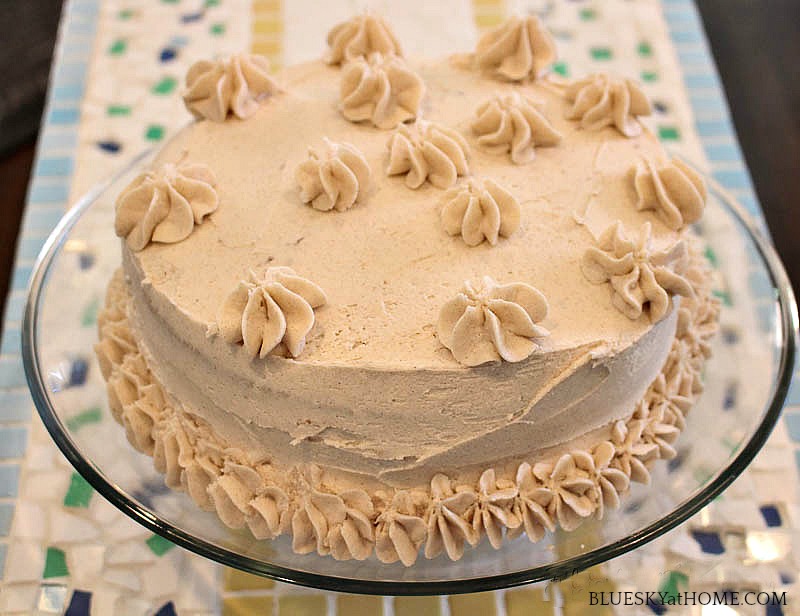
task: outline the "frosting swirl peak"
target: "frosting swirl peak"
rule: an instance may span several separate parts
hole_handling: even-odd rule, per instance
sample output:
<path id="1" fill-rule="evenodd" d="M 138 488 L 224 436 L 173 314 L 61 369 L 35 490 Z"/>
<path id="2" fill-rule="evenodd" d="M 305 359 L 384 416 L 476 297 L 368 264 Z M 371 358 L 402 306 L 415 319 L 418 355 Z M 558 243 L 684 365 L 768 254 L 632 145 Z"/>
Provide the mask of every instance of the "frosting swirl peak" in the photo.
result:
<path id="1" fill-rule="evenodd" d="M 424 82 L 400 57 L 391 54 L 385 55 L 376 52 L 369 54 L 368 58 L 359 57 L 346 64 L 342 72 L 340 86 L 340 110 L 346 119 L 355 122 L 370 120 L 377 128 L 390 129 L 417 116 L 425 88 Z"/>
<path id="2" fill-rule="evenodd" d="M 535 146 L 552 146 L 560 143 L 561 137 L 535 103 L 517 92 L 512 92 L 506 95 L 495 94 L 493 98 L 483 103 L 476 111 L 476 116 L 471 125 L 473 132 L 478 135 L 478 143 L 490 151 L 500 153 L 509 152 L 513 164 L 525 164 L 535 159 Z"/>
<path id="3" fill-rule="evenodd" d="M 333 27 L 327 35 L 327 43 L 329 48 L 324 57 L 326 63 L 335 65 L 345 63 L 359 57 L 365 57 L 374 52 L 403 56 L 400 44 L 388 24 L 380 17 L 367 12 L 362 15 L 356 16 Z"/>
<path id="4" fill-rule="evenodd" d="M 536 339 L 548 336 L 550 332 L 536 324 L 547 316 L 548 308 L 547 302 L 543 294 L 533 287 L 524 283 L 499 284 L 486 275 L 479 287 L 466 280 L 461 292 L 441 308 L 437 325 L 437 335 L 441 343 L 450 350 L 457 361 L 465 366 L 474 366 L 501 359 L 511 362 L 518 362 L 531 355 L 538 346 Z"/>
<path id="5" fill-rule="evenodd" d="M 551 35 L 537 16 L 520 17 L 512 16 L 504 23 L 483 35 L 477 44 L 476 55 L 478 66 L 482 69 L 493 71 L 497 75 L 511 81 L 539 78 L 555 60 L 557 56 L 555 44 Z"/>
<path id="6" fill-rule="evenodd" d="M 574 104 L 567 114 L 569 120 L 580 120 L 581 127 L 588 130 L 600 130 L 607 126 L 615 126 L 620 133 L 630 138 L 640 135 L 642 131 L 641 124 L 636 120 L 636 116 L 646 116 L 652 113 L 650 102 L 637 83 L 633 80 L 614 77 L 604 73 L 597 73 L 580 80 L 575 81 L 566 88 L 565 97 Z"/>
<path id="7" fill-rule="evenodd" d="M 483 182 L 471 177 L 465 184 L 453 188 L 445 194 L 445 203 L 441 216 L 446 231 L 451 235 L 461 235 L 465 243 L 470 246 L 477 246 L 485 240 L 492 245 L 496 244 L 499 236 L 508 237 L 518 229 L 520 222 L 520 205 L 513 195 L 493 181 L 488 179 Z"/>
<path id="8" fill-rule="evenodd" d="M 192 65 L 186 75 L 186 83 L 187 89 L 183 96 L 186 107 L 196 118 L 203 118 L 216 122 L 224 122 L 230 113 L 240 119 L 245 119 L 253 115 L 262 101 L 269 96 L 281 90 L 269 74 L 270 67 L 267 57 L 242 53 L 232 56 L 226 60 L 212 61 L 201 60 Z"/>
<path id="9" fill-rule="evenodd" d="M 139 251 L 145 248 L 150 242 L 173 243 L 181 241 L 190 235 L 195 225 L 199 225 L 207 215 L 215 211 L 219 202 L 214 175 L 205 164 L 165 164 L 158 169 L 141 175 L 134 179 L 119 196 L 116 203 L 115 231 L 118 236 L 125 238 L 132 250 Z"/>
<path id="10" fill-rule="evenodd" d="M 457 182 L 457 177 L 469 173 L 467 159 L 469 147 L 466 141 L 457 131 L 435 123 L 418 119 L 412 127 L 401 123 L 388 141 L 389 163 L 387 170 L 387 175 L 405 174 L 405 182 L 408 187 L 414 189 L 418 188 L 427 180 L 438 188 L 448 188 Z"/>
<path id="11" fill-rule="evenodd" d="M 360 199 L 368 186 L 371 174 L 369 166 L 363 154 L 353 145 L 346 143 L 335 143 L 325 138 L 325 152 L 321 154 L 315 149 L 309 146 L 308 159 L 299 165 L 295 173 L 295 178 L 299 186 L 302 201 L 321 211 L 343 211 L 348 209 Z"/>
<path id="12" fill-rule="evenodd" d="M 284 350 L 292 357 L 298 357 L 304 348 L 307 336 L 315 324 L 314 309 L 322 306 L 328 301 L 323 291 L 312 282 L 297 275 L 290 267 L 270 267 L 261 278 L 251 271 L 247 280 L 242 280 L 226 299 L 220 310 L 217 321 L 220 334 L 229 343 L 243 342 L 245 349 L 250 356 L 263 358 L 274 352 Z"/>
<path id="13" fill-rule="evenodd" d="M 702 216 L 707 196 L 705 184 L 701 176 L 678 158 L 673 158 L 668 164 L 658 167 L 650 160 L 640 162 L 634 168 L 634 183 L 638 199 L 636 206 L 638 210 L 655 210 L 666 226 L 677 231 L 685 225 L 698 221 Z"/>

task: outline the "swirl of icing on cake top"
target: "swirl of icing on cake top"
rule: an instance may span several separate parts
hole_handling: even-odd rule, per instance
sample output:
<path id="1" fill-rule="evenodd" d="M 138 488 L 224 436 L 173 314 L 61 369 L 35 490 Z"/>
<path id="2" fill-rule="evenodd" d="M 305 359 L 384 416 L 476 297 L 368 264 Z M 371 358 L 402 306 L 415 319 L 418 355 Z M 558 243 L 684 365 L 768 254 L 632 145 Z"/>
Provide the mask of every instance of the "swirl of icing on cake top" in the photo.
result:
<path id="1" fill-rule="evenodd" d="M 203 118 L 216 122 L 224 122 L 230 113 L 240 119 L 245 119 L 253 115 L 263 100 L 281 90 L 269 74 L 270 66 L 267 57 L 242 53 L 232 56 L 226 60 L 210 61 L 203 60 L 192 64 L 186 76 L 187 89 L 183 96 L 186 107 L 196 118 Z"/>
<path id="2" fill-rule="evenodd" d="M 143 250 L 150 242 L 171 243 L 179 242 L 190 235 L 195 225 L 200 225 L 205 216 L 215 211 L 219 203 L 215 177 L 209 168 L 202 164 L 166 164 L 157 169 L 143 174 L 134 179 L 119 196 L 116 202 L 115 231 L 118 236 L 126 238 L 128 246 L 135 251 Z"/>
<path id="3" fill-rule="evenodd" d="M 412 126 L 404 124 L 399 125 L 388 141 L 389 159 L 387 176 L 405 174 L 405 182 L 408 187 L 414 189 L 419 188 L 427 180 L 437 188 L 448 188 L 457 182 L 457 177 L 469 174 L 467 158 L 469 151 L 469 146 L 461 134 L 454 130 L 439 124 L 418 119 Z"/>
<path id="4" fill-rule="evenodd" d="M 599 130 L 607 126 L 615 126 L 620 133 L 630 138 L 638 136 L 642 133 L 642 125 L 636 120 L 636 116 L 646 116 L 652 113 L 650 102 L 637 83 L 633 80 L 614 77 L 604 73 L 597 73 L 572 83 L 565 89 L 565 96 L 573 104 L 566 117 L 572 120 L 580 120 L 581 127 L 588 130 Z"/>
<path id="5" fill-rule="evenodd" d="M 673 158 L 668 164 L 658 167 L 650 160 L 641 161 L 633 168 L 634 184 L 638 199 L 636 206 L 639 211 L 654 210 L 669 229 L 677 230 L 700 219 L 703 213 L 707 196 L 705 182 L 699 174 L 679 159 Z"/>
<path id="6" fill-rule="evenodd" d="M 309 147 L 307 160 L 300 164 L 295 171 L 295 178 L 300 190 L 301 201 L 321 211 L 343 211 L 348 209 L 361 199 L 370 182 L 371 170 L 363 154 L 353 145 L 346 143 L 336 143 L 324 138 L 325 150 L 322 154 L 314 148 Z"/>
<path id="7" fill-rule="evenodd" d="M 523 17 L 513 16 L 498 27 L 484 34 L 478 42 L 475 54 L 478 66 L 482 69 L 492 71 L 495 75 L 512 81 L 533 80 L 541 76 L 557 58 L 555 43 L 551 35 L 538 17 L 534 16 Z"/>
<path id="8" fill-rule="evenodd" d="M 405 121 L 413 119 L 417 116 L 425 88 L 424 81 L 399 57 L 391 54 L 385 55 L 376 52 L 370 54 L 366 59 L 359 57 L 348 63 L 343 67 L 340 84 L 340 100 L 339 109 L 345 118 L 353 122 L 370 121 L 377 127 L 383 129 L 390 129 Z"/>
<path id="9" fill-rule="evenodd" d="M 365 57 L 374 52 L 403 56 L 400 44 L 390 27 L 381 17 L 369 13 L 365 13 L 342 22 L 333 27 L 327 35 L 327 43 L 329 47 L 323 58 L 326 63 L 336 65 L 345 63 L 359 57 Z"/>
<path id="10" fill-rule="evenodd" d="M 651 226 L 649 222 L 644 223 L 637 241 L 628 239 L 619 221 L 607 228 L 598 240 L 596 247 L 590 247 L 584 254 L 581 265 L 585 278 L 595 284 L 610 283 L 613 290 L 612 302 L 614 306 L 629 318 L 636 320 L 646 309 L 652 322 L 658 322 L 667 315 L 670 307 L 670 293 L 688 297 L 695 297 L 691 282 L 685 276 L 689 262 L 688 250 L 684 239 L 678 239 L 667 248 L 660 250 L 653 249 L 651 241 Z"/>
<path id="11" fill-rule="evenodd" d="M 553 146 L 559 143 L 562 137 L 556 130 L 534 102 L 516 92 L 504 95 L 498 94 L 478 107 L 476 111 L 476 116 L 471 125 L 472 130 L 478 137 L 478 143 L 490 151 L 498 153 L 510 152 L 511 161 L 515 164 L 525 164 L 535 159 L 535 146 Z"/>
<path id="12" fill-rule="evenodd" d="M 496 244 L 499 236 L 508 237 L 516 231 L 520 224 L 520 206 L 515 197 L 505 189 L 489 178 L 483 182 L 475 178 L 470 178 L 464 183 L 451 189 L 445 193 L 444 205 L 441 216 L 444 227 L 448 234 L 455 236 L 460 234 L 467 245 L 476 246 L 486 240 L 492 245 Z"/>
<path id="13" fill-rule="evenodd" d="M 271 353 L 285 351 L 292 357 L 297 357 L 303 351 L 307 336 L 315 324 L 314 309 L 323 306 L 327 300 L 323 291 L 312 282 L 297 275 L 290 267 L 269 267 L 262 278 L 251 271 L 247 280 L 242 280 L 226 299 L 221 308 L 217 320 L 218 329 L 223 339 L 232 344 L 242 342 L 249 356 L 263 358 Z"/>
<path id="14" fill-rule="evenodd" d="M 550 332 L 536 324 L 547 316 L 548 308 L 547 302 L 543 294 L 533 287 L 524 283 L 515 283 L 500 285 L 489 276 L 485 276 L 478 287 L 468 280 L 459 294 L 442 307 L 437 324 L 437 335 L 441 343 L 450 350 L 457 362 L 467 366 L 474 366 L 502 359 L 509 362 L 518 362 L 526 358 L 538 348 L 538 339 L 548 336 Z"/>

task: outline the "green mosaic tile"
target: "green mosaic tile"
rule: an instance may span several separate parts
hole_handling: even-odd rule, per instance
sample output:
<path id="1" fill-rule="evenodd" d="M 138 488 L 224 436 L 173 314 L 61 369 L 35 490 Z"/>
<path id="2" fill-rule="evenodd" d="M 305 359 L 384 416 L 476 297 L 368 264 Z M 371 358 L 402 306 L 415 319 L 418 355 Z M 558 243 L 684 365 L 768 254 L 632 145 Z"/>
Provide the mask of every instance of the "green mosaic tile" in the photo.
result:
<path id="1" fill-rule="evenodd" d="M 561 75 L 565 77 L 569 77 L 569 69 L 567 63 L 562 61 L 557 61 L 559 62 L 554 63 L 552 68 L 554 72 Z"/>
<path id="2" fill-rule="evenodd" d="M 177 85 L 177 80 L 172 77 L 164 77 L 157 83 L 152 87 L 151 92 L 157 95 L 165 95 L 169 94 L 174 90 Z"/>
<path id="3" fill-rule="evenodd" d="M 179 0 L 160 0 L 165 4 L 177 4 L 181 1 Z"/>
<path id="4" fill-rule="evenodd" d="M 63 501 L 65 507 L 84 508 L 88 507 L 94 490 L 88 482 L 77 472 L 73 472 L 68 489 Z"/>
<path id="5" fill-rule="evenodd" d="M 129 116 L 131 113 L 131 107 L 126 105 L 109 105 L 106 110 L 106 114 L 109 116 Z"/>
<path id="6" fill-rule="evenodd" d="M 102 418 L 102 412 L 100 407 L 92 407 L 67 420 L 66 423 L 67 428 L 71 431 L 79 429 L 86 425 L 100 422 Z"/>
<path id="7" fill-rule="evenodd" d="M 226 25 L 223 23 L 215 23 L 210 26 L 209 30 L 211 35 L 218 36 L 223 35 L 226 30 Z"/>
<path id="8" fill-rule="evenodd" d="M 149 141 L 159 141 L 164 137 L 165 131 L 164 127 L 160 125 L 156 124 L 152 124 L 147 127 L 145 134 L 145 138 Z"/>
<path id="9" fill-rule="evenodd" d="M 597 61 L 602 61 L 611 60 L 613 57 L 613 53 L 610 47 L 594 47 L 590 49 L 590 54 L 593 59 Z"/>
<path id="10" fill-rule="evenodd" d="M 718 267 L 718 258 L 715 251 L 709 246 L 705 248 L 704 254 L 706 258 L 712 267 Z"/>
<path id="11" fill-rule="evenodd" d="M 642 71 L 640 76 L 641 76 L 642 81 L 650 83 L 654 82 L 658 80 L 658 74 L 653 71 Z"/>
<path id="12" fill-rule="evenodd" d="M 597 15 L 596 11 L 593 8 L 587 7 L 580 10 L 579 16 L 582 21 L 591 21 L 596 19 Z"/>
<path id="13" fill-rule="evenodd" d="M 712 293 L 713 295 L 721 300 L 724 305 L 728 306 L 732 306 L 733 302 L 730 293 L 726 291 L 722 290 L 713 290 Z"/>
<path id="14" fill-rule="evenodd" d="M 678 128 L 674 126 L 658 126 L 658 134 L 659 138 L 663 141 L 680 141 L 681 137 L 680 132 Z"/>
<path id="15" fill-rule="evenodd" d="M 158 556 L 162 556 L 176 546 L 173 543 L 158 535 L 154 534 L 146 540 L 146 543 L 153 553 Z"/>
<path id="16" fill-rule="evenodd" d="M 205 0 L 204 5 L 207 8 L 216 7 L 220 5 L 220 0 Z"/>
<path id="17" fill-rule="evenodd" d="M 97 317 L 100 306 L 99 299 L 95 298 L 85 307 L 81 315 L 81 325 L 84 327 L 94 326 L 97 321 Z"/>
<path id="18" fill-rule="evenodd" d="M 117 15 L 118 19 L 122 20 L 126 20 L 130 19 L 135 16 L 136 12 L 131 9 L 121 9 Z"/>
<path id="19" fill-rule="evenodd" d="M 121 55 L 126 51 L 127 47 L 127 42 L 123 39 L 116 39 L 111 45 L 108 50 L 109 55 Z"/>
<path id="20" fill-rule="evenodd" d="M 668 571 L 659 586 L 658 592 L 665 593 L 666 598 L 676 600 L 682 590 L 688 590 L 689 584 L 689 579 L 687 575 L 678 571 Z"/>
<path id="21" fill-rule="evenodd" d="M 44 570 L 42 576 L 45 579 L 57 577 L 63 577 L 69 575 L 69 571 L 67 566 L 65 553 L 60 549 L 52 547 L 47 548 Z"/>
<path id="22" fill-rule="evenodd" d="M 645 57 L 650 57 L 652 54 L 652 47 L 649 42 L 643 41 L 638 44 L 637 48 L 637 52 L 640 56 Z"/>

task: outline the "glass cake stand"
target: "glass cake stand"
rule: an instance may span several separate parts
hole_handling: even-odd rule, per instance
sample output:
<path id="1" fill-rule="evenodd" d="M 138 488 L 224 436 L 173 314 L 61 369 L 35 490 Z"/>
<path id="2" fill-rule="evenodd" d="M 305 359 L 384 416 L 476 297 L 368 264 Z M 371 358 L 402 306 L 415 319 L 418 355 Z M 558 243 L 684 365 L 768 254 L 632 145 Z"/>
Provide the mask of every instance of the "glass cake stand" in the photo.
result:
<path id="1" fill-rule="evenodd" d="M 150 157 L 147 152 L 116 176 L 94 190 L 70 210 L 51 235 L 36 263 L 23 322 L 22 351 L 28 383 L 42 420 L 64 455 L 98 492 L 135 521 L 182 547 L 230 566 L 283 581 L 337 591 L 382 594 L 446 594 L 489 590 L 549 579 L 559 579 L 642 546 L 685 521 L 725 489 L 747 467 L 766 440 L 780 414 L 790 381 L 795 353 L 797 322 L 796 304 L 785 272 L 769 242 L 746 212 L 709 179 L 710 192 L 706 215 L 697 230 L 708 246 L 707 255 L 717 271 L 715 289 L 722 302 L 720 335 L 714 341 L 714 355 L 705 368 L 706 391 L 689 415 L 688 426 L 677 442 L 678 457 L 669 462 L 656 462 L 650 486 L 634 485 L 619 510 L 608 512 L 603 520 L 592 520 L 573 533 L 558 532 L 533 545 L 523 536 L 494 551 L 486 540 L 455 563 L 442 556 L 428 561 L 421 555 L 413 567 L 383 564 L 376 560 L 338 562 L 329 557 L 294 554 L 287 536 L 274 541 L 255 541 L 247 531 L 230 531 L 213 514 L 200 511 L 186 495 L 168 490 L 150 458 L 135 451 L 108 410 L 104 383 L 91 348 L 96 340 L 94 316 L 102 302 L 105 284 L 120 263 L 119 243 L 113 236 L 113 199 Z"/>

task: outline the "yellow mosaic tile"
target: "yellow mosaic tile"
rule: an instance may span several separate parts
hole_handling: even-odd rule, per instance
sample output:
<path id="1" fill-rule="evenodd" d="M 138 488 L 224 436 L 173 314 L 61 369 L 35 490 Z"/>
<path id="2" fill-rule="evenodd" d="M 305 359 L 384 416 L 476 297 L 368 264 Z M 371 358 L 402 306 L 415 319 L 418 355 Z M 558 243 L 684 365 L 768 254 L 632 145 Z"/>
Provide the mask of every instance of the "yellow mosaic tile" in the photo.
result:
<path id="1" fill-rule="evenodd" d="M 270 56 L 275 56 L 280 54 L 282 49 L 281 41 L 277 40 L 254 40 L 251 45 L 252 51 L 255 53 Z"/>
<path id="2" fill-rule="evenodd" d="M 272 13 L 280 11 L 282 4 L 281 0 L 253 0 L 252 5 L 252 9 L 254 13 Z"/>
<path id="3" fill-rule="evenodd" d="M 276 35 L 283 32 L 283 23 L 279 15 L 277 18 L 273 17 L 269 18 L 259 18 L 255 19 L 252 26 L 252 30 L 254 34 Z"/>
<path id="4" fill-rule="evenodd" d="M 336 602 L 337 610 L 336 612 L 337 616 L 383 616 L 383 602 L 382 597 L 373 596 L 351 595 L 344 595 L 337 595 Z"/>
<path id="5" fill-rule="evenodd" d="M 451 616 L 495 616 L 496 612 L 495 593 L 491 592 L 469 594 L 448 596 L 448 599 Z"/>
<path id="6" fill-rule="evenodd" d="M 271 579 L 251 574 L 238 570 L 232 568 L 226 567 L 223 574 L 223 591 L 230 591 L 255 590 L 268 590 L 274 588 L 275 582 Z"/>
<path id="7" fill-rule="evenodd" d="M 546 600 L 543 589 L 539 588 L 524 588 L 520 589 L 507 591 L 505 595 L 506 616 L 551 616 L 556 612 L 553 600 Z"/>
<path id="8" fill-rule="evenodd" d="M 270 594 L 265 596 L 244 596 L 223 598 L 222 616 L 272 616 L 274 612 L 273 609 L 273 598 Z"/>
<path id="9" fill-rule="evenodd" d="M 441 616 L 441 605 L 440 598 L 435 596 L 404 596 L 395 598 L 393 604 L 394 612 L 395 616 Z"/>
<path id="10" fill-rule="evenodd" d="M 327 605 L 326 596 L 319 594 L 309 594 L 307 595 L 284 595 L 279 598 L 279 608 L 278 612 L 279 616 L 326 616 L 327 612 Z"/>

